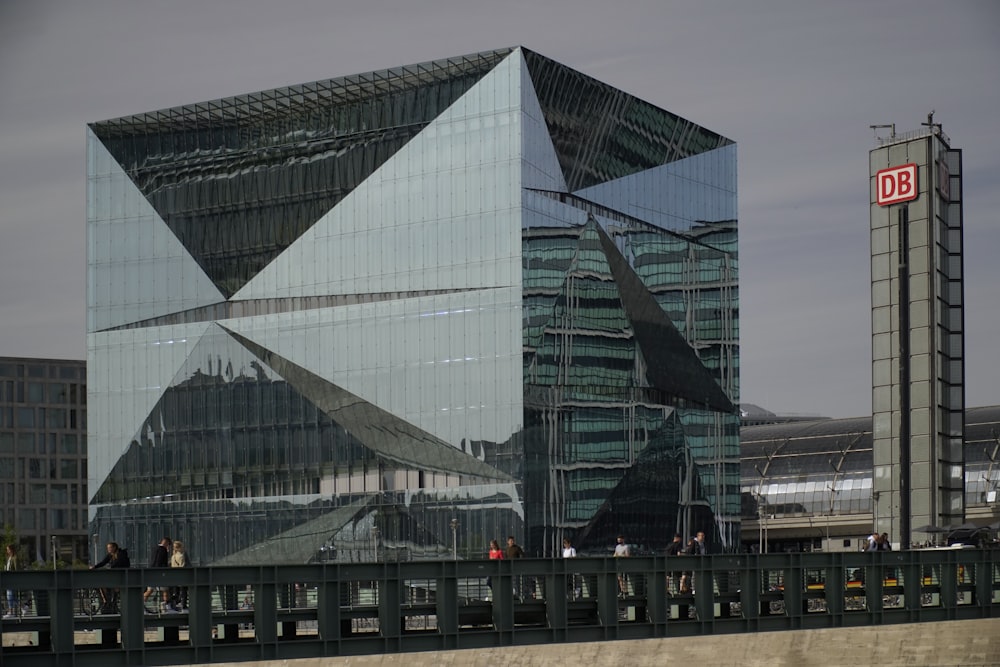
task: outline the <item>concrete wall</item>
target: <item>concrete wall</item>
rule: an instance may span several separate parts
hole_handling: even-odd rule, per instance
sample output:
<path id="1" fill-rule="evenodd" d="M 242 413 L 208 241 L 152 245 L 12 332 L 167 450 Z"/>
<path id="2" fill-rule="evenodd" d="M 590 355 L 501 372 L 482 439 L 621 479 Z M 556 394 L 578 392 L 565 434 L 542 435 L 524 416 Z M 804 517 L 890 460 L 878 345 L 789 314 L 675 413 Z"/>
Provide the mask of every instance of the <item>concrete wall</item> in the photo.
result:
<path id="1" fill-rule="evenodd" d="M 706 667 L 713 665 L 737 665 L 741 667 L 828 665 L 930 665 L 937 666 L 1000 665 L 1000 619 L 980 620 L 741 634 L 696 637 L 508 647 L 455 651 L 270 661 L 254 663 L 222 663 L 232 667 L 353 667 L 463 667 L 467 665 L 494 667 L 564 665 L 568 667 L 638 667 L 688 664 Z"/>

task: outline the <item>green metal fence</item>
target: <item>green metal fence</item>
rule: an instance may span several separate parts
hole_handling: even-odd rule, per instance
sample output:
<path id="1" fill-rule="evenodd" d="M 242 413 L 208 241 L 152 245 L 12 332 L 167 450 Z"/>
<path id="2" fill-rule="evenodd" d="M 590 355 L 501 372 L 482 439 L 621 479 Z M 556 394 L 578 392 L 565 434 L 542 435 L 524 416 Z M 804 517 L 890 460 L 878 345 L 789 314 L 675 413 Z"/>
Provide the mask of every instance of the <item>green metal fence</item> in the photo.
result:
<path id="1" fill-rule="evenodd" d="M 4 609 L 0 662 L 7 667 L 55 665 L 154 665 L 246 661 L 456 649 L 563 642 L 649 638 L 1000 617 L 1000 550 L 979 549 L 857 553 L 775 554 L 497 561 L 456 561 L 128 570 L 0 572 Z M 680 578 L 685 575 L 686 592 L 680 592 Z M 7 590 L 15 602 L 7 609 Z"/>

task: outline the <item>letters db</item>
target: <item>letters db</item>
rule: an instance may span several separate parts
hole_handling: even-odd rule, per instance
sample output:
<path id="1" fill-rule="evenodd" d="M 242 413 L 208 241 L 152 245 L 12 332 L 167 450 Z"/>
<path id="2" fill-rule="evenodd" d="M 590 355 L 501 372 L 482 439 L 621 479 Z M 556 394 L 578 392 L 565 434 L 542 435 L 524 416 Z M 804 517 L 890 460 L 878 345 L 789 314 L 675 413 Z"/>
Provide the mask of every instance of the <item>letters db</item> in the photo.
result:
<path id="1" fill-rule="evenodd" d="M 881 170 L 876 173 L 877 202 L 880 207 L 916 199 L 918 195 L 917 180 L 917 166 L 914 162 L 900 166 Z"/>

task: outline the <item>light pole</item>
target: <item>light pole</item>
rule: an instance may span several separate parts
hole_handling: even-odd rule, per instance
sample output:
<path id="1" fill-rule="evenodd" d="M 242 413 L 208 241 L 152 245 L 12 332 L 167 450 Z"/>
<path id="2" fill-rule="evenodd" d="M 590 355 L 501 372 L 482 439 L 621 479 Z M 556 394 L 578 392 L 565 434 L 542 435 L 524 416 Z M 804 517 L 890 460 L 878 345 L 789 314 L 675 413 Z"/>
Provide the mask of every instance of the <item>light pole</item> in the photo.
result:
<path id="1" fill-rule="evenodd" d="M 52 558 L 53 570 L 56 570 L 57 566 L 57 538 L 54 534 L 51 537 L 51 548 Z"/>
<path id="2" fill-rule="evenodd" d="M 840 473 L 845 461 L 847 453 L 857 441 L 856 438 L 854 441 L 847 444 L 846 448 L 838 445 L 840 452 L 840 458 L 835 465 L 832 459 L 828 459 L 828 463 L 831 467 L 833 471 L 833 480 L 826 486 L 830 492 L 829 505 L 829 512 L 827 515 L 826 546 L 824 551 L 830 551 L 830 518 L 834 510 L 836 487 Z"/>
<path id="3" fill-rule="evenodd" d="M 451 518 L 450 525 L 451 529 L 453 538 L 453 560 L 457 560 L 457 529 L 460 524 L 457 518 Z"/>
<path id="4" fill-rule="evenodd" d="M 760 478 L 759 481 L 757 494 L 758 502 L 758 519 L 760 539 L 759 553 L 767 553 L 768 546 L 767 543 L 767 534 L 766 499 L 762 492 L 763 484 L 765 477 L 765 473 L 760 470 L 759 466 L 755 465 L 754 467 Z M 770 457 L 768 457 L 768 466 L 770 462 Z"/>
<path id="5" fill-rule="evenodd" d="M 834 509 L 836 489 L 833 484 L 828 484 L 827 487 L 830 493 L 829 498 L 829 511 L 826 518 L 826 544 L 824 551 L 831 551 L 830 542 L 830 519 Z"/>

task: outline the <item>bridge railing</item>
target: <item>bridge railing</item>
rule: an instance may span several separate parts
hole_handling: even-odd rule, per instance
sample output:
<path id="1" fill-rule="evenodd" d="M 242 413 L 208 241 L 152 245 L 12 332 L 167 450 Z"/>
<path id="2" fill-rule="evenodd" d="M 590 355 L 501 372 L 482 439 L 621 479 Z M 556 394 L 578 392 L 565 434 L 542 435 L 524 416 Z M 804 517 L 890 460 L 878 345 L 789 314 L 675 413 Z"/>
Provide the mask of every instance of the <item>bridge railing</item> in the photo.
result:
<path id="1" fill-rule="evenodd" d="M 1000 550 L 976 549 L 857 553 L 832 553 L 613 558 L 527 559 L 512 561 L 430 561 L 387 563 L 76 571 L 0 572 L 4 609 L 0 662 L 6 666 L 184 664 L 459 649 L 525 644 L 644 638 L 1000 617 Z M 7 590 L 15 603 L 7 610 Z"/>

